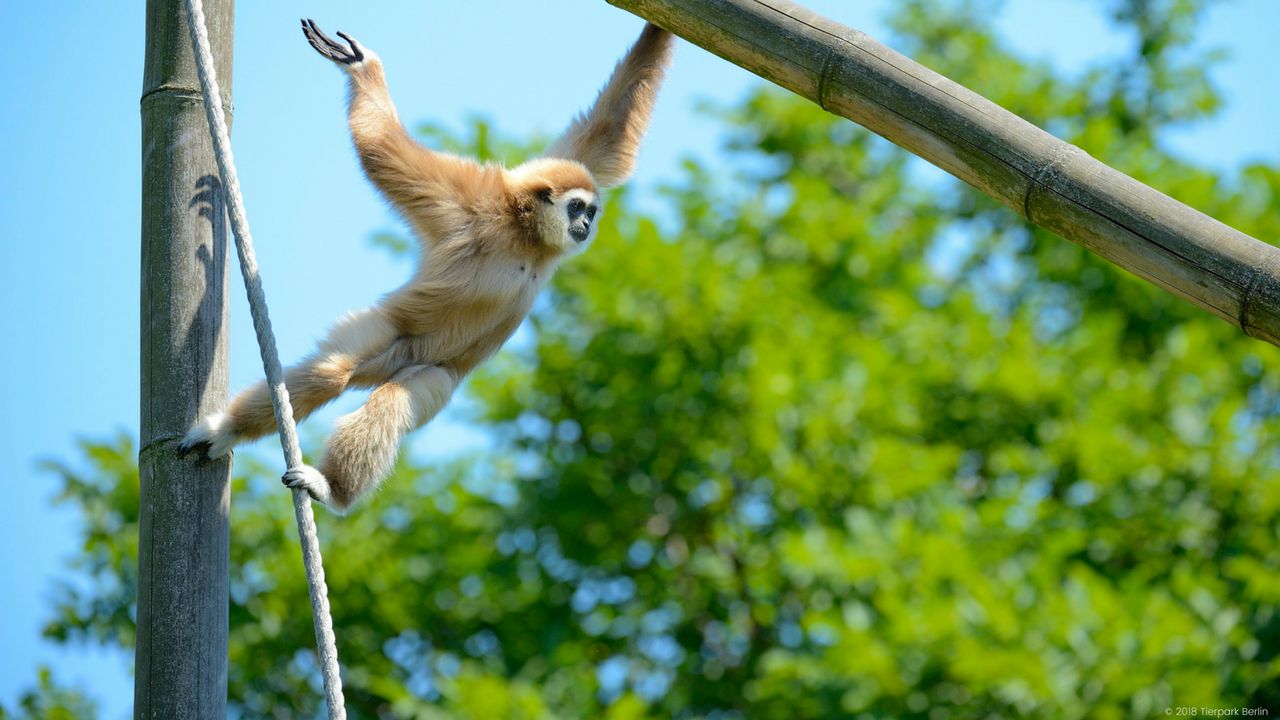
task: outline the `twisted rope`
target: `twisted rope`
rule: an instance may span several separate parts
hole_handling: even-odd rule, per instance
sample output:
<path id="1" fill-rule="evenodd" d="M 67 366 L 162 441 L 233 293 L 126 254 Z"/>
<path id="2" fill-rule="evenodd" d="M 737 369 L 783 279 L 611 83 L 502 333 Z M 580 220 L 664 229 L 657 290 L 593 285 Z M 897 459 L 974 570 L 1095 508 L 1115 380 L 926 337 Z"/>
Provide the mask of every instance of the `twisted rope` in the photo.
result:
<path id="1" fill-rule="evenodd" d="M 303 465 L 291 404 L 285 385 L 234 163 L 201 0 L 185 0 L 195 61 L 213 144 L 252 317 L 287 467 L 292 470 Z M 308 493 L 302 489 L 293 489 L 293 500 L 312 609 L 314 628 L 330 720 L 345 720 L 346 716 L 326 583 L 313 512 Z"/>

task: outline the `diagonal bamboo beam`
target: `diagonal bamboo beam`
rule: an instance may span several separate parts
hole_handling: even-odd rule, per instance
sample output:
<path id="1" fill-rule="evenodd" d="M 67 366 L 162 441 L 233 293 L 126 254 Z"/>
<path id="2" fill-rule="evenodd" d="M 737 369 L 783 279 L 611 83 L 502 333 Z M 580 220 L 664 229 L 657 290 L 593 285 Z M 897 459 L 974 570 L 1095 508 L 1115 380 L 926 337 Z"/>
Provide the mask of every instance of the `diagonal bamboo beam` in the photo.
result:
<path id="1" fill-rule="evenodd" d="M 1079 244 L 1136 275 L 1219 316 L 1256 338 L 1280 346 L 1280 249 L 1231 228 L 1106 165 L 977 94 L 864 35 L 785 0 L 608 0 L 746 69 L 867 128 L 985 192 L 1033 222 Z"/>

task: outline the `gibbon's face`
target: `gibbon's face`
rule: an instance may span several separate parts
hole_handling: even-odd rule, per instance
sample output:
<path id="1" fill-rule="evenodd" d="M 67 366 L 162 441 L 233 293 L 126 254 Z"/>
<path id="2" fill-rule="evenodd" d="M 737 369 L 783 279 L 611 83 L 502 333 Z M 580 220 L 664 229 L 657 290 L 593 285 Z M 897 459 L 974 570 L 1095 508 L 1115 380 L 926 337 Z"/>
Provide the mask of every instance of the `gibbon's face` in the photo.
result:
<path id="1" fill-rule="evenodd" d="M 560 250 L 567 255 L 582 251 L 594 236 L 599 210 L 599 200 L 596 192 L 583 188 L 574 188 L 555 195 L 549 193 L 543 196 L 540 210 L 541 218 L 540 224 L 544 242 Z"/>

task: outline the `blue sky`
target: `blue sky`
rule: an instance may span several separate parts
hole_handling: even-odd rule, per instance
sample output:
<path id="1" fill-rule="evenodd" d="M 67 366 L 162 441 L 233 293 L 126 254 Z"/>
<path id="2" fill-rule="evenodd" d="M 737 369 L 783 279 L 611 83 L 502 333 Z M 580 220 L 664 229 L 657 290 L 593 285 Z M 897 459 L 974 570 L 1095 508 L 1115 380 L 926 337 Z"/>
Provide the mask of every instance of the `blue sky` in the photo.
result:
<path id="1" fill-rule="evenodd" d="M 139 99 L 142 73 L 143 3 L 6 3 L 0 4 L 8 60 L 0 70 L 0 91 L 9 107 L 0 116 L 0 309 L 9 349 L 0 356 L 0 472 L 10 500 L 0 531 L 0 702 L 8 702 L 33 681 L 36 662 L 52 664 L 61 679 L 86 685 L 112 720 L 129 716 L 132 694 L 128 658 L 89 649 L 61 649 L 40 640 L 39 627 L 48 618 L 53 579 L 67 576 L 62 563 L 76 548 L 75 517 L 50 505 L 55 479 L 37 468 L 42 458 L 72 459 L 75 439 L 138 431 Z M 293 361 L 341 312 L 362 307 L 403 280 L 410 268 L 367 242 L 372 234 L 401 228 L 362 179 L 345 132 L 342 76 L 308 48 L 296 26 L 299 16 L 313 16 L 325 29 L 344 29 L 384 56 L 393 93 L 405 122 L 433 121 L 456 129 L 477 113 L 493 119 L 502 132 L 517 136 L 553 133 L 590 100 L 642 23 L 599 0 L 527 3 L 514 0 L 357 4 L 329 0 L 238 4 L 233 142 L 282 357 Z M 1276 70 L 1280 65 L 1280 3 L 1270 0 L 1233 0 L 1212 11 L 1200 30 L 1201 43 L 1228 49 L 1232 56 L 1213 73 L 1228 102 L 1222 117 L 1169 138 L 1179 152 L 1224 170 L 1251 159 L 1280 159 Z M 717 126 L 693 110 L 701 98 L 730 103 L 759 82 L 752 76 L 688 44 L 681 44 L 634 180 L 643 203 L 657 184 L 676 176 L 682 156 L 715 157 Z M 1108 28 L 1099 0 L 1011 0 L 991 19 L 1007 40 L 1026 55 L 1050 60 L 1070 73 L 1119 51 L 1127 39 Z M 239 284 L 233 284 L 231 386 L 238 388 L 259 377 L 260 366 Z M 484 442 L 483 432 L 462 425 L 454 415 L 413 436 L 412 451 L 429 456 Z M 827 0 L 805 4 L 833 18 L 885 39 L 881 15 L 888 1 Z M 303 433 L 320 434 L 347 401 L 308 424 Z M 255 452 L 274 460 L 279 451 L 262 443 Z"/>

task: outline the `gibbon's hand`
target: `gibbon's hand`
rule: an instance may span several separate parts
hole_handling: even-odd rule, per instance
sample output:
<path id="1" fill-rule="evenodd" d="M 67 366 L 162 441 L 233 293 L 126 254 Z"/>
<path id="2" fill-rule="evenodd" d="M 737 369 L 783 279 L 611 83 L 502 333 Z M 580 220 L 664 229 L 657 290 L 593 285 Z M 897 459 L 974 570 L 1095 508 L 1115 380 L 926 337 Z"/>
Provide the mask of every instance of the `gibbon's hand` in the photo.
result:
<path id="1" fill-rule="evenodd" d="M 301 22 L 304 34 L 311 46 L 319 53 L 331 61 L 341 65 L 348 66 L 361 62 L 365 59 L 364 51 L 357 41 L 340 31 L 336 32 L 338 36 L 345 40 L 349 47 L 345 47 L 334 41 L 319 29 L 313 20 L 304 18 Z"/>
<path id="2" fill-rule="evenodd" d="M 282 477 L 283 484 L 292 489 L 305 489 L 314 500 L 332 506 L 330 487 L 328 481 L 320 471 L 308 465 L 303 465 L 286 471 Z"/>

